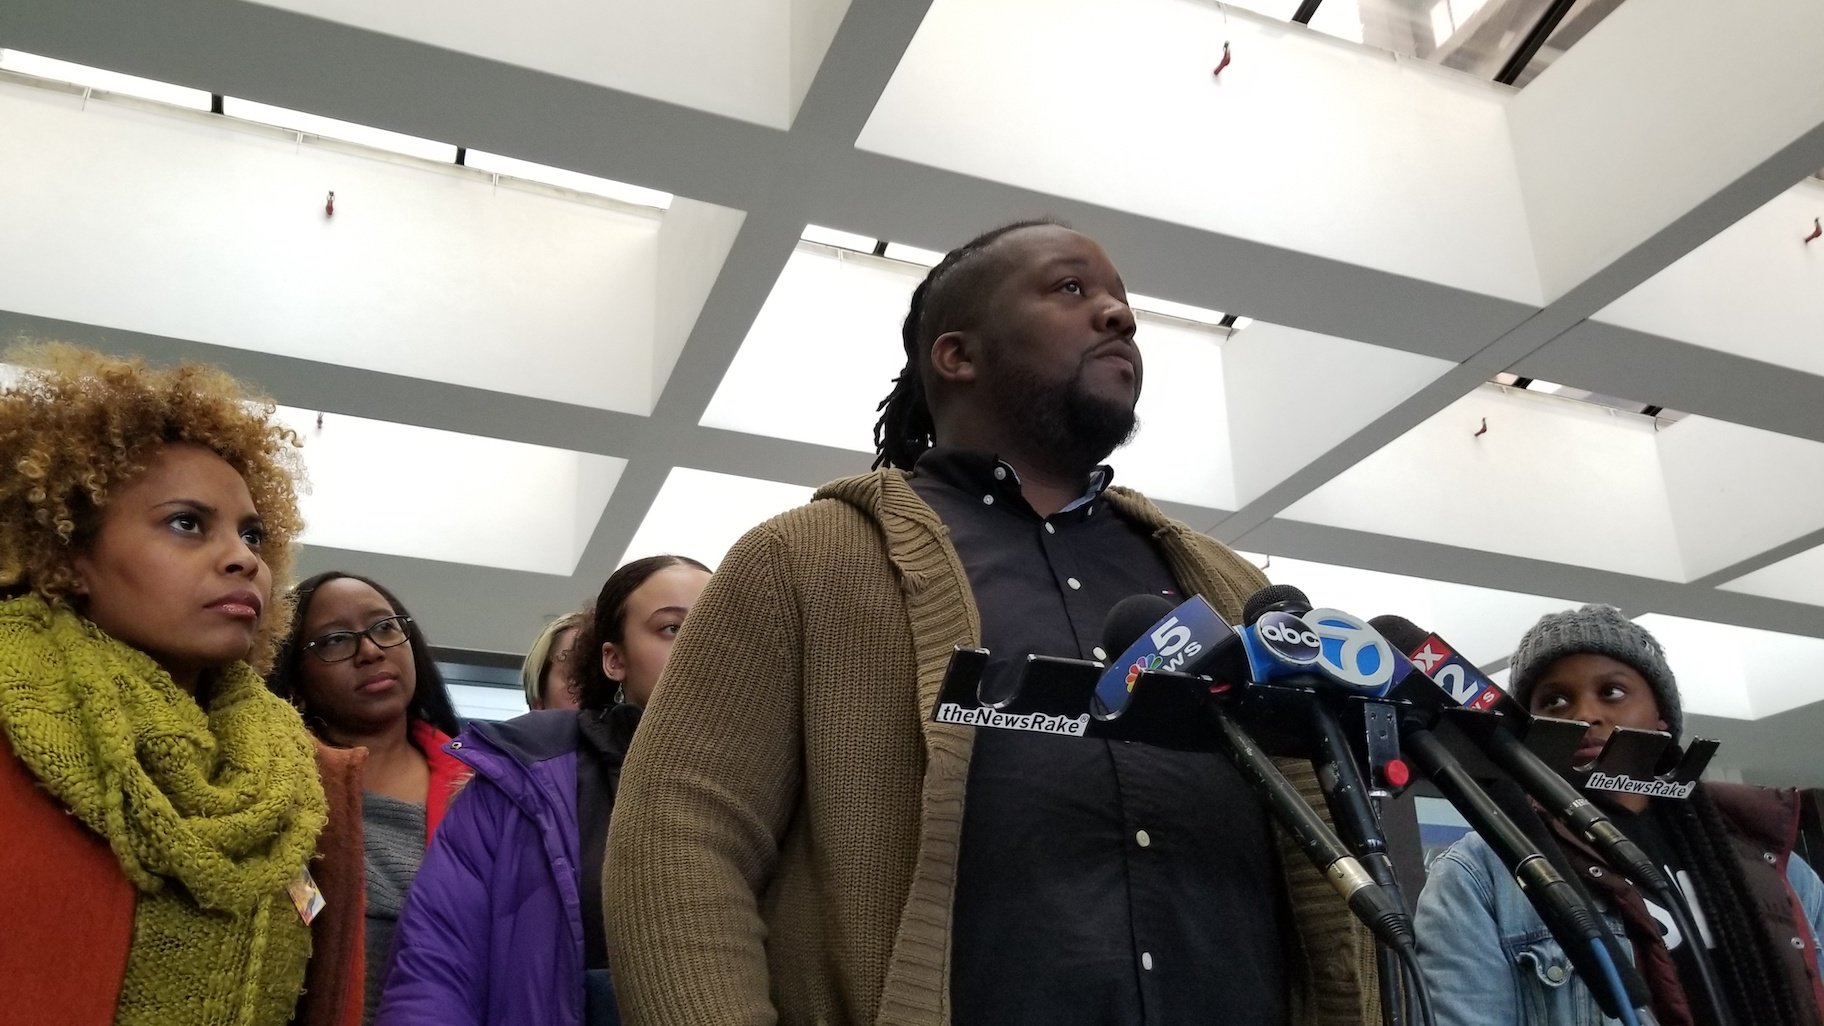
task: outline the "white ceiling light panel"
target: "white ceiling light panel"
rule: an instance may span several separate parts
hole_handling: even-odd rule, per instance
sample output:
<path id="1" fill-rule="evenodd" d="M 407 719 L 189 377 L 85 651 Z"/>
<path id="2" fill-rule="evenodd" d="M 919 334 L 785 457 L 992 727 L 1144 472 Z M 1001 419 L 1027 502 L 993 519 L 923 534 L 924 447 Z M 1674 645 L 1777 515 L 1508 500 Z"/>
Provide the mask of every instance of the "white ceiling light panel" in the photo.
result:
<path id="1" fill-rule="evenodd" d="M 399 0 L 379 5 L 356 0 L 261 0 L 265 5 L 782 129 L 788 128 L 848 7 L 848 0 L 791 0 L 774 3 L 729 3 L 724 0 L 672 0 L 658 4 L 624 0 L 459 0 Z"/>
<path id="2" fill-rule="evenodd" d="M 1220 5 L 1169 0 L 1128 0 L 1114 9 L 1101 0 L 935 0 L 857 142 L 860 148 L 1005 183 L 1503 298 L 1532 302 L 1542 298 L 1506 116 L 1508 89 L 1268 20 L 1228 14 Z M 1067 126 L 1108 125 L 1107 145 L 1095 145 Z M 1234 60 L 1219 78 L 1211 75 L 1227 40 Z"/>
<path id="3" fill-rule="evenodd" d="M 680 467 L 673 468 L 618 564 L 653 555 L 668 554 L 687 556 L 714 568 L 742 535 L 765 520 L 808 501 L 814 489 L 801 486 Z"/>
<path id="4" fill-rule="evenodd" d="M 370 148 L 440 163 L 452 163 L 456 155 L 456 146 L 392 131 L 235 97 L 224 97 L 223 115 L 253 122 L 274 126 L 309 135 L 353 143 Z"/>
<path id="5" fill-rule="evenodd" d="M 1824 639 L 1650 613 L 1634 619 L 1655 636 L 1666 650 L 1668 662 L 1677 678 L 1682 702 L 1687 712 L 1746 720 L 1765 718 L 1824 699 L 1824 678 L 1816 670 L 1824 661 Z"/>
<path id="6" fill-rule="evenodd" d="M 1287 518 L 1673 581 L 1694 580 L 1824 526 L 1824 444 L 1695 416 L 1662 428 L 1651 418 L 1571 400 L 1486 384 L 1282 511 Z"/>
<path id="7" fill-rule="evenodd" d="M 597 196 L 636 206 L 664 210 L 669 208 L 673 199 L 672 194 L 564 169 L 480 150 L 468 149 L 465 154 L 465 166 L 478 170 L 558 187 L 585 194 Z"/>
<path id="8" fill-rule="evenodd" d="M 1282 511 L 1286 518 L 1664 579 L 1683 577 L 1673 522 L 1660 477 L 1652 425 L 1643 419 L 1625 419 L 1597 408 L 1482 386 Z"/>
<path id="9" fill-rule="evenodd" d="M 922 269 L 825 247 L 801 244 L 789 259 L 701 420 L 703 425 L 871 453 L 876 404 L 891 391 L 892 381 L 906 363 L 900 329 L 911 295 L 923 273 Z"/>
<path id="10" fill-rule="evenodd" d="M 479 174 L 377 158 L 350 147 L 304 146 L 247 123 L 94 103 L 79 111 L 63 96 L 0 82 L 0 124 L 6 125 L 9 188 L 0 189 L 0 219 L 17 237 L 47 240 L 46 245 L 0 249 L 0 309 L 639 414 L 648 414 L 660 386 L 654 374 L 661 215 L 576 202 L 543 190 L 495 188 Z"/>
<path id="11" fill-rule="evenodd" d="M 1720 586 L 1724 590 L 1824 607 L 1824 544 L 1779 561 Z"/>
<path id="12" fill-rule="evenodd" d="M 627 461 L 618 458 L 334 414 L 316 412 L 282 407 L 278 416 L 303 439 L 302 456 L 311 487 L 300 501 L 307 524 L 303 540 L 312 545 L 557 575 L 571 575 Z"/>
<path id="13" fill-rule="evenodd" d="M 1275 556 L 1246 554 L 1274 583 L 1296 586 L 1318 607 L 1339 608 L 1367 619 L 1386 614 L 1402 616 L 1428 632 L 1440 635 L 1470 662 L 1485 666 L 1507 658 L 1523 634 L 1544 615 L 1578 606 L 1577 601 Z"/>
<path id="14" fill-rule="evenodd" d="M 1595 320 L 1809 373 L 1824 375 L 1824 290 L 1824 239 L 1804 242 L 1824 208 L 1824 182 L 1809 177 L 1709 239 L 1598 313 Z M 1643 380 L 1651 381 L 1656 368 L 1640 367 Z"/>

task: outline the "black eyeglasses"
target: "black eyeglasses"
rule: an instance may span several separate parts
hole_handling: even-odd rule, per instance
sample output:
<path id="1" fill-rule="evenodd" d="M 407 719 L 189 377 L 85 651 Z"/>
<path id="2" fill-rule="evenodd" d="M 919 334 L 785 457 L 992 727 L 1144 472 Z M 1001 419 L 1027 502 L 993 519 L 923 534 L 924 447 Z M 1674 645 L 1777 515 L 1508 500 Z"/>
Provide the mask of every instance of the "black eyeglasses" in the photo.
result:
<path id="1" fill-rule="evenodd" d="M 331 663 L 349 660 L 357 654 L 361 638 L 365 637 L 381 649 L 395 648 L 409 640 L 408 626 L 412 621 L 408 616 L 394 615 L 377 621 L 362 631 L 338 631 L 325 634 L 304 644 L 303 649 L 322 662 Z"/>

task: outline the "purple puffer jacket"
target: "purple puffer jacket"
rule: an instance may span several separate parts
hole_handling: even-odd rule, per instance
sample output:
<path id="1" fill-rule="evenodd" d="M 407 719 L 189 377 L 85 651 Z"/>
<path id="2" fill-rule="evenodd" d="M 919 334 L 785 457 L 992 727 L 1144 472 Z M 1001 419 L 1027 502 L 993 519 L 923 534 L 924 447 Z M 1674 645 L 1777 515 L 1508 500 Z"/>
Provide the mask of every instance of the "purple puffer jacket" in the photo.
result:
<path id="1" fill-rule="evenodd" d="M 580 733 L 575 712 L 542 710 L 503 723 L 473 722 L 447 749 L 476 773 L 452 802 L 414 880 L 398 924 L 391 964 L 374 1026 L 504 1026 L 508 1024 L 583 1026 L 585 1015 L 584 941 L 578 868 L 577 765 Z"/>

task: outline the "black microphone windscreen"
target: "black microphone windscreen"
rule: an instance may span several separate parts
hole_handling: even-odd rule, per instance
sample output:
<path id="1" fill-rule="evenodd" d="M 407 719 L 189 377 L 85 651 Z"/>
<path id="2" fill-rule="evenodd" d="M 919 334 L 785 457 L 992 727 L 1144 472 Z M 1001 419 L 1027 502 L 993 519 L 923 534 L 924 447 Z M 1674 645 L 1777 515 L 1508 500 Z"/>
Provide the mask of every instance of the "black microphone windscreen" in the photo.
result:
<path id="1" fill-rule="evenodd" d="M 1143 635 L 1157 622 L 1176 608 L 1170 601 L 1156 594 L 1134 594 L 1120 601 L 1108 612 L 1102 634 L 1102 646 L 1109 658 L 1115 658 Z"/>
<path id="2" fill-rule="evenodd" d="M 1282 608 L 1302 614 L 1312 609 L 1308 597 L 1297 587 L 1285 584 L 1273 584 L 1261 589 L 1248 599 L 1244 606 L 1243 623 L 1249 625 L 1256 623 L 1262 615 L 1276 607 Z"/>
<path id="3" fill-rule="evenodd" d="M 1410 654 L 1424 644 L 1429 637 L 1429 633 L 1406 618 L 1395 615 L 1381 615 L 1370 619 L 1369 624 L 1399 652 Z"/>

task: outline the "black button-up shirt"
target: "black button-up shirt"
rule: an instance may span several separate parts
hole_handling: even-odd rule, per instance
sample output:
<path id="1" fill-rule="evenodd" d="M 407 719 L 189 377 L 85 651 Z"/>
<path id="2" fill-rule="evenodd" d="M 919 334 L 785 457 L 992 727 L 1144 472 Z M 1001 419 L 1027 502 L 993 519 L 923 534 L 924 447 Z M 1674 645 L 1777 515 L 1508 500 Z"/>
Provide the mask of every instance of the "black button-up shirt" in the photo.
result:
<path id="1" fill-rule="evenodd" d="M 1222 756 L 1098 740 L 979 729 L 971 762 L 953 916 L 952 1007 L 956 1026 L 1082 1023 L 1222 1023 L 1237 1026 L 1284 1026 L 1290 1016 L 1286 964 L 1287 914 L 1275 843 L 1264 808 Z M 1109 660 L 1121 653 L 1100 651 L 1106 613 L 1121 599 L 1143 591 L 1178 599 L 1178 585 L 1153 539 L 1099 498 L 1109 473 L 1097 472 L 1084 499 L 1046 519 L 1025 502 L 1014 470 L 986 454 L 938 448 L 921 457 L 909 483 L 937 512 L 950 532 L 981 614 L 990 685 L 1029 653 Z"/>

